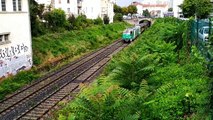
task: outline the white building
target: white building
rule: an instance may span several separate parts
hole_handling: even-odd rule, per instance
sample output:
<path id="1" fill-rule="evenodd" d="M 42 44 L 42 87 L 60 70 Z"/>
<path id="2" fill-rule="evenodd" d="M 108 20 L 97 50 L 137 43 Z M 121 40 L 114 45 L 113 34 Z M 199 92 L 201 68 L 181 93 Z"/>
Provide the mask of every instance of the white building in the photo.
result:
<path id="1" fill-rule="evenodd" d="M 69 14 L 78 15 L 77 0 L 52 0 L 51 3 L 52 8 L 55 9 L 61 9 L 65 11 L 66 15 L 71 15 Z"/>
<path id="2" fill-rule="evenodd" d="M 34 0 L 39 4 L 45 4 L 43 5 L 47 6 L 51 4 L 51 0 Z"/>
<path id="3" fill-rule="evenodd" d="M 28 0 L 0 0 L 0 78 L 6 77 L 10 75 L 13 75 L 22 70 L 30 69 L 32 65 L 32 52 L 31 33 L 30 26 L 29 9 Z"/>
<path id="4" fill-rule="evenodd" d="M 139 7 L 138 14 L 143 14 L 143 10 L 146 10 L 147 9 L 150 13 L 152 17 L 164 17 L 164 13 L 168 11 L 169 7 L 169 2 L 163 1 L 165 2 L 159 1 L 149 1 L 151 0 L 147 1 L 145 1 L 147 0 L 143 1 L 143 3 L 133 2 L 132 5 L 135 5 L 138 9 Z"/>
<path id="5" fill-rule="evenodd" d="M 87 18 L 91 19 L 95 19 L 99 17 L 101 17 L 101 0 L 91 0 L 93 1 L 89 0 L 82 0 L 81 3 L 82 1 L 81 6 L 82 4 L 81 8 L 82 7 L 80 11 L 81 11 L 80 15 L 81 13 L 87 16 Z"/>
<path id="6" fill-rule="evenodd" d="M 40 4 L 45 4 L 45 6 L 47 6 L 51 4 L 52 9 L 57 8 L 55 9 L 60 9 L 64 10 L 67 15 L 72 14 L 73 14 L 76 16 L 82 14 L 86 15 L 88 19 L 95 19 L 99 17 L 103 18 L 106 14 L 109 17 L 110 21 L 110 23 L 113 22 L 113 18 L 114 14 L 113 8 L 116 0 L 35 0 Z"/>
<path id="7" fill-rule="evenodd" d="M 143 10 L 144 10 L 148 9 L 151 15 L 151 16 L 156 17 L 164 17 L 164 13 L 168 11 L 169 7 L 169 5 L 167 4 L 143 4 Z"/>
<path id="8" fill-rule="evenodd" d="M 102 19 L 104 16 L 108 16 L 111 24 L 113 22 L 114 12 L 114 5 L 116 1 L 114 0 L 101 0 L 101 15 Z"/>
<path id="9" fill-rule="evenodd" d="M 143 4 L 166 4 L 170 5 L 170 0 L 143 0 L 142 3 Z"/>
<path id="10" fill-rule="evenodd" d="M 181 8 L 178 8 L 180 7 L 178 6 L 182 4 L 184 0 L 174 0 L 173 3 L 173 7 L 174 17 L 175 17 L 179 18 L 182 14 L 183 16 Z"/>
<path id="11" fill-rule="evenodd" d="M 137 2 L 133 2 L 132 5 L 136 6 L 137 10 L 137 13 L 141 15 L 143 14 L 143 5 L 141 3 Z"/>
<path id="12" fill-rule="evenodd" d="M 99 17 L 103 18 L 105 15 L 109 17 L 110 21 L 110 23 L 113 22 L 113 18 L 114 14 L 113 9 L 114 6 L 113 5 L 115 4 L 115 0 L 91 0 L 93 1 L 89 0 L 78 0 L 78 10 L 79 8 L 78 12 L 79 14 L 83 14 L 87 16 L 87 18 L 91 19 L 95 19 Z"/>
<path id="13" fill-rule="evenodd" d="M 173 8 L 173 1 L 175 0 L 171 0 L 167 1 L 169 2 L 169 8 Z"/>

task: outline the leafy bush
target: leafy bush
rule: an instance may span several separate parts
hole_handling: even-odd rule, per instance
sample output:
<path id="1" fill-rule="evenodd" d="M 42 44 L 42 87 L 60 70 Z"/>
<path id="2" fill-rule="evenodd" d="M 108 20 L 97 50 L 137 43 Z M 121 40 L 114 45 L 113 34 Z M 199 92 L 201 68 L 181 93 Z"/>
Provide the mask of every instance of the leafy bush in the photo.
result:
<path id="1" fill-rule="evenodd" d="M 69 29 L 74 29 L 74 24 L 76 19 L 74 15 L 70 15 L 68 18 L 69 25 Z"/>
<path id="2" fill-rule="evenodd" d="M 74 29 L 77 30 L 85 28 L 88 26 L 89 26 L 87 22 L 87 19 L 85 15 L 79 15 L 76 19 L 74 23 Z"/>
<path id="3" fill-rule="evenodd" d="M 64 11 L 60 9 L 55 9 L 50 12 L 46 12 L 44 15 L 44 19 L 47 23 L 48 28 L 49 28 L 54 31 L 57 31 L 64 28 L 65 27 L 67 23 L 66 16 Z"/>
<path id="4" fill-rule="evenodd" d="M 116 21 L 123 21 L 123 15 L 120 13 L 116 13 L 114 16 L 113 20 Z"/>
<path id="5" fill-rule="evenodd" d="M 41 35 L 45 33 L 45 29 L 43 24 L 40 22 L 38 17 L 36 16 L 39 16 L 43 11 L 38 8 L 41 8 L 42 5 L 39 5 L 36 1 L 32 0 L 29 1 L 30 7 L 29 5 L 30 9 L 29 7 L 30 11 L 30 15 L 31 27 L 32 36 L 37 36 Z"/>
<path id="6" fill-rule="evenodd" d="M 99 17 L 98 18 L 94 20 L 94 24 L 98 25 L 102 25 L 103 24 L 103 20 Z"/>
<path id="7" fill-rule="evenodd" d="M 109 24 L 110 21 L 108 16 L 106 14 L 103 19 L 104 23 L 105 24 Z"/>

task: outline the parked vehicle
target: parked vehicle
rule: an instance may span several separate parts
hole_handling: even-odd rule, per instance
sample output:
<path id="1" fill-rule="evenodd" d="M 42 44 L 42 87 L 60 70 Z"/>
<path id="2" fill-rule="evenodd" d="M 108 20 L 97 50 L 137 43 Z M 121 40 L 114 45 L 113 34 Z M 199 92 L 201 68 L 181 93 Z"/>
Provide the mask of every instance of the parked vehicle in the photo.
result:
<path id="1" fill-rule="evenodd" d="M 123 19 L 126 20 L 131 20 L 133 18 L 130 16 L 123 15 Z"/>
<path id="2" fill-rule="evenodd" d="M 206 26 L 202 27 L 200 30 L 199 28 L 198 34 L 198 38 L 203 41 L 205 42 L 208 41 L 209 37 L 209 26 Z M 213 26 L 212 29 L 211 31 L 213 31 Z"/>
<path id="3" fill-rule="evenodd" d="M 123 19 L 126 20 L 128 16 L 124 15 L 123 14 Z"/>

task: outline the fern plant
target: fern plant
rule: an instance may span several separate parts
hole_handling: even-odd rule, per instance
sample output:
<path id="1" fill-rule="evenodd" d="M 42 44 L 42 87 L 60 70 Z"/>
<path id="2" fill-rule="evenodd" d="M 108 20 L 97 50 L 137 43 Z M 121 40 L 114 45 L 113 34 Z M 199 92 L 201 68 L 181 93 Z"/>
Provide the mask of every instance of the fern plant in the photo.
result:
<path id="1" fill-rule="evenodd" d="M 144 79 L 148 78 L 153 71 L 154 71 L 155 67 L 155 62 L 154 64 L 155 58 L 157 56 L 153 55 L 140 56 L 134 53 L 133 53 L 129 56 L 121 56 L 120 59 L 117 64 L 119 66 L 113 71 L 114 75 L 114 80 L 118 81 L 121 86 L 128 89 L 133 89 L 138 90 L 140 86 L 141 81 Z"/>
<path id="2" fill-rule="evenodd" d="M 75 100 L 76 102 L 70 105 L 70 112 L 73 114 L 68 114 L 69 118 L 71 118 L 75 120 L 83 120 L 87 119 L 94 120 L 116 120 L 120 119 L 125 120 L 137 120 L 139 117 L 137 113 L 132 112 L 133 110 L 133 108 L 131 106 L 132 102 L 127 101 L 132 99 L 133 96 L 134 98 L 134 94 L 128 90 L 123 88 L 119 88 L 118 86 L 110 86 L 103 94 L 99 94 L 88 96 L 81 96 L 79 97 Z M 65 115 L 65 113 L 63 117 L 62 113 L 60 117 L 63 118 Z"/>

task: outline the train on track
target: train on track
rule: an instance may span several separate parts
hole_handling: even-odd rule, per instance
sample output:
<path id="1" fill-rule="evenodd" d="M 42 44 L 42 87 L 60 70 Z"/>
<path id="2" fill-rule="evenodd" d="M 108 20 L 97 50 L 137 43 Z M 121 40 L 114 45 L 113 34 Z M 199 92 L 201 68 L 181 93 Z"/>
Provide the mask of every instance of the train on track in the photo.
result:
<path id="1" fill-rule="evenodd" d="M 136 39 L 144 30 L 150 26 L 148 22 L 143 22 L 145 23 L 141 23 L 137 25 L 136 25 L 133 27 L 128 28 L 124 30 L 122 35 L 122 39 L 124 42 L 128 42 L 129 43 Z"/>

